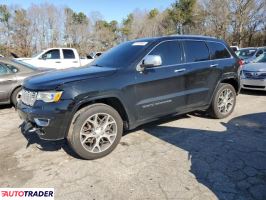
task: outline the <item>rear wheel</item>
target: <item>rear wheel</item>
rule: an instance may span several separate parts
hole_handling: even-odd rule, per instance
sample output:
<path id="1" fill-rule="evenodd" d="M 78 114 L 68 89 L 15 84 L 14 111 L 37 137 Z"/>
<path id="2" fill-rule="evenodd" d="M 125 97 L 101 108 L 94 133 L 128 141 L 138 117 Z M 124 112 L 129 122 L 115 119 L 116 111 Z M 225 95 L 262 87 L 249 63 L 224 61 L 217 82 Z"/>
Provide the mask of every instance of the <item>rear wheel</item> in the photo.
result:
<path id="1" fill-rule="evenodd" d="M 217 119 L 220 119 L 228 117 L 233 111 L 235 107 L 236 101 L 236 92 L 233 86 L 229 84 L 225 83 L 221 83 L 215 93 L 210 107 L 209 109 L 211 116 Z"/>
<path id="2" fill-rule="evenodd" d="M 116 110 L 109 106 L 105 104 L 94 104 L 78 111 L 73 118 L 71 126 L 68 135 L 67 139 L 70 145 L 75 152 L 81 157 L 85 159 L 96 159 L 104 156 L 108 154 L 113 151 L 118 144 L 121 138 L 123 130 L 123 123 L 121 118 L 119 114 Z"/>
<path id="3" fill-rule="evenodd" d="M 21 98 L 22 92 L 22 88 L 20 87 L 16 89 L 15 89 L 12 94 L 11 96 L 11 100 L 13 105 L 16 106 L 18 102 Z"/>

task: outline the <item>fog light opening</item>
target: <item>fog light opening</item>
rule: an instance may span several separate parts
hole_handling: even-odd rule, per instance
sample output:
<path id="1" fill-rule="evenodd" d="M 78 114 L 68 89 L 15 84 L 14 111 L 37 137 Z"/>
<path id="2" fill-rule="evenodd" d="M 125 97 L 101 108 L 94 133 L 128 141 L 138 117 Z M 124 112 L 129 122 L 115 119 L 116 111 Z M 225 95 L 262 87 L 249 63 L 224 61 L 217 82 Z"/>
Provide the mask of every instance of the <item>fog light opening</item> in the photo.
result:
<path id="1" fill-rule="evenodd" d="M 34 120 L 37 125 L 37 126 L 41 127 L 45 127 L 49 125 L 50 119 L 44 119 L 38 118 L 34 118 Z"/>

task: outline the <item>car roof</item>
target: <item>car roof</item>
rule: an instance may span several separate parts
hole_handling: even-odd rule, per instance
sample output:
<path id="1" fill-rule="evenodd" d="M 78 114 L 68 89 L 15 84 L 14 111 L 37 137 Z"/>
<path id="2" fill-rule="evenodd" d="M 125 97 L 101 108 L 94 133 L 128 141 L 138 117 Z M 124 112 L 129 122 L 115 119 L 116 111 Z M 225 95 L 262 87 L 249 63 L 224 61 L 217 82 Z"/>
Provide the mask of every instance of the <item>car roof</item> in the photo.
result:
<path id="1" fill-rule="evenodd" d="M 188 39 L 201 40 L 218 41 L 220 42 L 224 40 L 221 40 L 214 37 L 201 35 L 171 35 L 167 36 L 154 37 L 146 38 L 142 38 L 131 41 L 129 42 L 151 42 L 160 41 L 176 39 Z"/>

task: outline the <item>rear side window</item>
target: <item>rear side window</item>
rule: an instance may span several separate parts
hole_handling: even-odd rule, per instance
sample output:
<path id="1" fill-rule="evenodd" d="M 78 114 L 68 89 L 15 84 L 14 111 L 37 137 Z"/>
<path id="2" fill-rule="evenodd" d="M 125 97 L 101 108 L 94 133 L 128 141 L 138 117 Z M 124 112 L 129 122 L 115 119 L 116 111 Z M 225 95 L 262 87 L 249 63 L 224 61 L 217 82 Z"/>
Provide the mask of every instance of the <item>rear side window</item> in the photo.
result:
<path id="1" fill-rule="evenodd" d="M 160 44 L 152 50 L 149 54 L 150 55 L 157 55 L 161 56 L 162 61 L 162 65 L 172 65 L 181 63 L 181 54 L 182 56 L 180 45 L 177 41 L 167 41 Z"/>
<path id="2" fill-rule="evenodd" d="M 211 57 L 212 60 L 217 59 L 230 58 L 231 56 L 230 54 L 224 45 L 220 43 L 212 42 L 208 42 L 208 46 L 210 51 Z"/>
<path id="3" fill-rule="evenodd" d="M 209 60 L 209 52 L 207 47 L 205 43 L 206 42 L 198 41 L 185 41 L 184 44 L 184 48 L 186 57 L 186 61 L 189 62 L 193 62 L 204 61 Z"/>
<path id="4" fill-rule="evenodd" d="M 64 59 L 75 59 L 75 56 L 73 50 L 69 49 L 63 49 L 63 53 Z"/>

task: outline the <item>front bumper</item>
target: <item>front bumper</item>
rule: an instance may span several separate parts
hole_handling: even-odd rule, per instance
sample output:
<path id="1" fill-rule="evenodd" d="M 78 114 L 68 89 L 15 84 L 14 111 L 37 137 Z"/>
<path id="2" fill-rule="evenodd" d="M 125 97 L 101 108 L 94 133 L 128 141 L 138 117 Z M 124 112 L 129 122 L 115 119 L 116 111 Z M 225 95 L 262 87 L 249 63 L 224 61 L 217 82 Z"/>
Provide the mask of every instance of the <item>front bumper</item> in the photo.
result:
<path id="1" fill-rule="evenodd" d="M 242 78 L 241 81 L 241 88 L 245 89 L 256 90 L 266 91 L 266 79 L 250 79 Z"/>
<path id="2" fill-rule="evenodd" d="M 17 106 L 17 110 L 19 115 L 21 119 L 25 121 L 27 125 L 32 127 L 41 139 L 48 140 L 57 140 L 64 139 L 68 130 L 71 119 L 71 113 L 69 110 L 73 102 L 69 100 L 63 100 L 57 103 L 50 103 L 36 102 L 34 106 L 32 107 L 24 104 L 20 101 Z M 38 120 L 41 120 L 42 123 L 39 123 Z M 43 123 L 47 121 L 49 123 Z"/>

